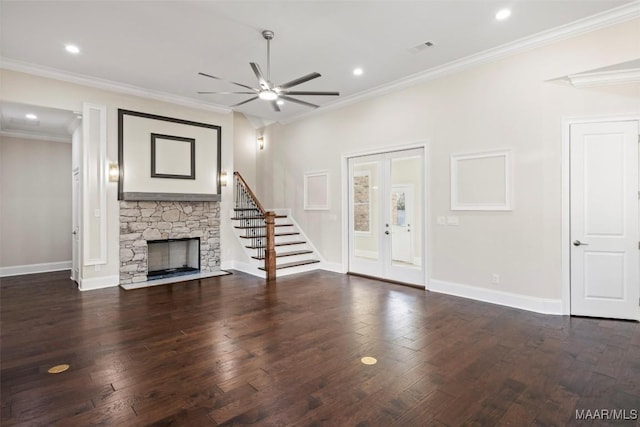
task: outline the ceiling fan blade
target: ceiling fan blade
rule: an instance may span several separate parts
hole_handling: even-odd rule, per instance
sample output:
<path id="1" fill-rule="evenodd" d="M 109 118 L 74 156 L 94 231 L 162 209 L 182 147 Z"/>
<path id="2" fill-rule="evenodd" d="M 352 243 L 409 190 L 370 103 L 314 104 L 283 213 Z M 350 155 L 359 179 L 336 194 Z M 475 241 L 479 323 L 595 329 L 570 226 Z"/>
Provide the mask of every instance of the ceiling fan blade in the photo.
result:
<path id="1" fill-rule="evenodd" d="M 232 107 L 236 107 L 245 104 L 254 100 L 258 99 L 258 96 L 256 96 L 249 99 L 236 104 L 229 106 Z"/>
<path id="2" fill-rule="evenodd" d="M 286 89 L 306 82 L 316 78 L 321 77 L 320 73 L 314 72 L 299 78 L 283 84 L 277 87 L 279 89 Z"/>
<path id="3" fill-rule="evenodd" d="M 250 65 L 254 72 L 259 82 L 260 86 L 264 89 L 268 89 L 269 87 L 267 81 L 264 77 L 258 64 L 251 62 Z"/>
<path id="4" fill-rule="evenodd" d="M 277 103 L 278 102 L 274 100 L 274 101 L 271 102 L 273 108 L 276 112 L 280 112 L 281 111 Z"/>
<path id="5" fill-rule="evenodd" d="M 323 91 L 289 91 L 286 90 L 278 92 L 285 95 L 316 95 L 335 96 L 339 96 L 340 94 L 339 92 Z"/>
<path id="6" fill-rule="evenodd" d="M 200 72 L 197 74 L 204 76 L 218 80 L 219 80 L 234 84 L 238 86 L 243 87 L 247 89 L 250 89 L 256 92 L 258 91 L 258 89 L 239 83 L 228 80 L 215 76 Z"/>
<path id="7" fill-rule="evenodd" d="M 252 95 L 256 93 L 257 92 L 213 92 L 203 91 L 199 91 L 198 94 L 252 94 Z"/>
<path id="8" fill-rule="evenodd" d="M 289 96 L 280 95 L 279 97 L 284 100 L 285 100 L 310 107 L 314 108 L 318 108 L 319 106 L 315 104 L 309 103 L 308 102 L 289 97 Z"/>

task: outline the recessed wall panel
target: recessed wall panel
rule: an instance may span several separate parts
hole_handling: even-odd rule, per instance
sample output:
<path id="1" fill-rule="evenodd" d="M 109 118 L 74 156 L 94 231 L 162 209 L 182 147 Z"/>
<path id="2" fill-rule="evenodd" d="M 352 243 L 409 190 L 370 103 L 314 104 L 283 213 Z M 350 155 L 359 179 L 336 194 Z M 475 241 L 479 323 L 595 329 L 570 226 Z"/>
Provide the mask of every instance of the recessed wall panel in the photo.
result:
<path id="1" fill-rule="evenodd" d="M 586 136 L 584 141 L 585 159 L 584 169 L 585 189 L 585 236 L 622 236 L 624 232 L 624 205 L 623 201 L 625 165 L 624 158 L 624 135 L 612 134 L 610 135 L 594 135 Z"/>
<path id="2" fill-rule="evenodd" d="M 585 252 L 584 268 L 585 297 L 593 299 L 607 299 L 624 300 L 624 275 L 625 257 L 624 253 L 616 252 Z"/>

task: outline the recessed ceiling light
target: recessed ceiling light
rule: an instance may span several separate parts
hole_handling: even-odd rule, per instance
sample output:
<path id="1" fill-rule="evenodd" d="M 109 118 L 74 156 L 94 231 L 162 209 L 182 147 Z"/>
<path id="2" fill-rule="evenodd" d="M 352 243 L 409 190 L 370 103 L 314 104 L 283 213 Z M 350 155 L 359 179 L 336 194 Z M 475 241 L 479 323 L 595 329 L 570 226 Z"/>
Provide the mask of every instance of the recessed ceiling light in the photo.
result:
<path id="1" fill-rule="evenodd" d="M 284 101 L 283 100 L 279 100 L 275 103 L 277 103 L 277 105 L 284 105 Z"/>
<path id="2" fill-rule="evenodd" d="M 359 76 L 363 74 L 363 69 L 361 68 L 356 68 L 353 70 L 353 74 L 356 76 Z"/>
<path id="3" fill-rule="evenodd" d="M 496 13 L 495 18 L 497 20 L 504 20 L 508 18 L 511 14 L 511 11 L 508 9 L 502 9 Z"/>
<path id="4" fill-rule="evenodd" d="M 32 113 L 29 113 L 25 115 L 26 118 L 32 120 L 36 120 L 37 118 L 37 116 L 36 115 Z"/>
<path id="5" fill-rule="evenodd" d="M 65 47 L 66 51 L 73 54 L 78 54 L 80 51 L 79 47 L 75 45 L 67 44 Z"/>

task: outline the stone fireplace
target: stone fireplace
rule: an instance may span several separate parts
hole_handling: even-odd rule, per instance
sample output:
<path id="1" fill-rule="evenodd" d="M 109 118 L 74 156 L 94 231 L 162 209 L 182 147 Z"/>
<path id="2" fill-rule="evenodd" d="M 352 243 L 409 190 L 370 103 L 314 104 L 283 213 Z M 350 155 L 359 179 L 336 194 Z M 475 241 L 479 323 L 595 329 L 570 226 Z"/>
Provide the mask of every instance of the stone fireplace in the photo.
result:
<path id="1" fill-rule="evenodd" d="M 200 271 L 204 273 L 220 270 L 220 211 L 219 202 L 160 201 L 120 201 L 120 285 L 143 282 L 155 278 L 149 275 L 149 259 L 148 242 L 163 240 L 175 240 L 199 238 L 199 256 Z M 156 260 L 151 259 L 152 267 Z"/>

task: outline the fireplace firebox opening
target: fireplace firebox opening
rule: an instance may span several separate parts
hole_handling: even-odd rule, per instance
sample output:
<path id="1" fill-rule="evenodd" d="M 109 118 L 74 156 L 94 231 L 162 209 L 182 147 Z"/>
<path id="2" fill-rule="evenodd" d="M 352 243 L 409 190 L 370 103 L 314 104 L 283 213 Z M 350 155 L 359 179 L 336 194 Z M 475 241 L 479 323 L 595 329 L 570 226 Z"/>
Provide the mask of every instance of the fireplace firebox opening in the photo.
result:
<path id="1" fill-rule="evenodd" d="M 148 280 L 164 278 L 195 273 L 200 271 L 200 238 L 183 238 L 179 239 L 155 240 L 147 241 L 148 251 L 147 276 Z"/>

